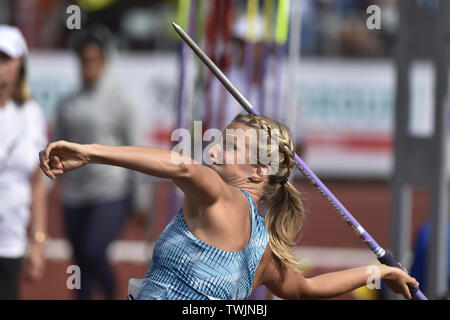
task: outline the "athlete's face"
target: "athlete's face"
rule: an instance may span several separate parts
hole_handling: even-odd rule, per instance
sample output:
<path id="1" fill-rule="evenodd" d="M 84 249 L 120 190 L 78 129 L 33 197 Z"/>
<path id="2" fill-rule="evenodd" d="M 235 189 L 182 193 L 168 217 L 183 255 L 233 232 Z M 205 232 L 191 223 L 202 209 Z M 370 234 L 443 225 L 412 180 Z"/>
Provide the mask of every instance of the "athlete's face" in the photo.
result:
<path id="1" fill-rule="evenodd" d="M 219 174 L 225 182 L 229 183 L 245 181 L 255 173 L 257 169 L 257 165 L 253 152 L 254 152 L 253 143 L 257 143 L 247 136 L 251 133 L 247 130 L 256 130 L 243 124 L 233 122 L 223 131 L 221 143 L 218 143 L 209 150 L 209 154 L 211 158 L 211 163 L 209 166 Z"/>
<path id="2" fill-rule="evenodd" d="M 19 77 L 19 72 L 21 64 L 21 58 L 12 58 L 0 51 L 0 104 L 3 105 L 11 96 L 14 91 L 16 85 Z"/>

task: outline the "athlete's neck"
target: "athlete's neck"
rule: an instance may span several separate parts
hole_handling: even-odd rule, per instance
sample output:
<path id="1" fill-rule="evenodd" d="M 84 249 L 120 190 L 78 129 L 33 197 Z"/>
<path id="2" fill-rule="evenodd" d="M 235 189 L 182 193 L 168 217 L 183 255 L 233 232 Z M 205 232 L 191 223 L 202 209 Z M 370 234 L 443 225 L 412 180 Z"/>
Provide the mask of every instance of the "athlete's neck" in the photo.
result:
<path id="1" fill-rule="evenodd" d="M 261 187 L 258 185 L 254 183 L 248 183 L 244 185 L 239 187 L 241 189 L 247 192 L 252 198 L 256 205 L 259 202 L 263 195 L 263 191 Z"/>

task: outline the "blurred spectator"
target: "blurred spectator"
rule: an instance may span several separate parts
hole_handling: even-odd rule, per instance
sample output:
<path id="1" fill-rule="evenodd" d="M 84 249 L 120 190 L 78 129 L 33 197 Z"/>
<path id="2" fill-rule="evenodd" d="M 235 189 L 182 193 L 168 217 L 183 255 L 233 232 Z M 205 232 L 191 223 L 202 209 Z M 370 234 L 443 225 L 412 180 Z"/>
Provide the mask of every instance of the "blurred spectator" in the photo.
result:
<path id="1" fill-rule="evenodd" d="M 411 275 L 419 282 L 423 292 L 427 287 L 426 278 L 427 273 L 426 271 L 427 259 L 427 255 L 431 238 L 430 234 L 431 232 L 431 225 L 429 221 L 426 221 L 420 228 L 416 240 L 415 246 L 414 259 L 413 264 L 410 271 Z M 448 223 L 448 252 L 449 250 L 447 266 L 448 271 L 448 275 L 447 279 L 442 279 L 443 282 L 444 280 L 447 284 L 447 296 L 440 298 L 445 300 L 449 298 L 450 290 L 450 220 Z"/>
<path id="2" fill-rule="evenodd" d="M 44 244 L 47 238 L 46 231 L 46 189 L 39 165 L 38 153 L 47 143 L 45 118 L 38 104 L 30 98 L 26 82 L 26 58 L 28 51 L 26 42 L 18 28 L 0 24 L 0 299 L 17 299 L 19 295 L 18 288 L 18 281 L 24 257 L 24 266 L 27 277 L 32 280 L 37 280 L 42 277 L 45 265 Z M 29 225 L 30 242 L 27 241 L 27 229 Z"/>
<path id="3" fill-rule="evenodd" d="M 342 26 L 340 39 L 341 43 L 341 56 L 378 56 L 381 52 L 381 46 L 377 37 L 374 33 L 375 32 L 368 29 L 364 21 L 355 18 L 347 19 Z"/>
<path id="4" fill-rule="evenodd" d="M 395 43 L 395 39 L 398 26 L 399 22 L 398 7 L 398 1 L 394 0 L 375 0 L 374 3 L 380 7 L 381 14 L 381 18 L 380 41 L 383 48 L 383 54 L 390 57 L 394 54 Z"/>
<path id="5" fill-rule="evenodd" d="M 81 270 L 81 289 L 76 291 L 79 299 L 91 299 L 93 286 L 99 284 L 106 299 L 114 299 L 116 288 L 114 274 L 106 255 L 106 249 L 118 234 L 130 210 L 139 209 L 136 189 L 137 176 L 122 168 L 107 166 L 87 166 L 81 170 L 70 172 L 57 182 L 62 183 L 63 207 L 67 235 L 72 245 L 75 259 Z M 141 145 L 141 131 L 139 109 L 115 81 L 109 62 L 114 48 L 111 33 L 104 26 L 92 26 L 79 34 L 74 41 L 74 46 L 79 59 L 83 86 L 76 92 L 64 99 L 58 109 L 54 135 L 54 140 L 67 140 L 85 144 L 96 143 L 111 145 Z"/>
<path id="6" fill-rule="evenodd" d="M 120 46 L 133 50 L 160 50 L 165 51 L 175 49 L 177 38 L 173 36 L 173 31 L 168 21 L 172 20 L 176 9 L 177 1 L 143 0 L 115 1 L 79 0 L 62 1 L 54 0 L 10 0 L 5 2 L 0 1 L 0 21 L 14 22 L 21 27 L 30 44 L 37 47 L 63 47 L 72 32 L 64 26 L 65 20 L 61 18 L 61 14 L 68 5 L 75 4 L 81 7 L 83 25 L 94 23 L 104 24 L 120 38 Z M 375 54 L 387 57 L 392 53 L 398 19 L 396 10 L 398 1 L 394 0 L 296 0 L 301 2 L 302 20 L 302 32 L 301 45 L 302 55 L 321 56 L 341 56 L 342 33 L 345 32 L 345 46 L 355 46 L 348 35 L 350 26 L 346 21 L 351 20 L 357 21 L 359 26 L 364 26 L 368 17 L 366 10 L 372 4 L 378 5 L 381 10 L 382 30 L 370 30 L 370 42 L 376 42 L 378 50 Z M 233 6 L 238 13 L 245 13 L 247 5 L 247 0 L 233 0 Z M 352 56 L 367 56 L 367 51 L 361 50 L 353 50 Z M 373 56 L 373 51 L 368 51 L 368 55 Z M 203 4 L 213 2 L 202 0 Z M 364 40 L 363 46 L 367 46 L 367 40 Z M 359 34 L 355 34 L 356 38 L 360 39 Z M 348 52 L 347 48 L 344 53 Z"/>

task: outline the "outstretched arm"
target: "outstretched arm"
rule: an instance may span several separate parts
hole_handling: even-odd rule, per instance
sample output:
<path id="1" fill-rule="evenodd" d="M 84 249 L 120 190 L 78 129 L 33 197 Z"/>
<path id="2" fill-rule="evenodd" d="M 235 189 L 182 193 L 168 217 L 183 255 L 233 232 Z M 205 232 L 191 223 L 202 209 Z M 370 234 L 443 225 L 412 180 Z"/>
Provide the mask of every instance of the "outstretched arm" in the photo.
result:
<path id="1" fill-rule="evenodd" d="M 297 272 L 280 266 L 270 251 L 270 261 L 268 261 L 264 272 L 264 284 L 277 296 L 284 299 L 322 299 L 335 297 L 351 291 L 367 284 L 368 277 L 373 277 L 371 272 L 368 272 L 368 266 L 360 267 L 334 272 L 323 274 L 315 277 L 305 278 L 301 272 Z M 395 268 L 380 264 L 378 264 L 380 280 L 382 280 L 395 292 L 401 294 L 407 299 L 411 299 L 411 295 L 408 286 L 418 287 L 418 282 L 407 274 L 406 269 Z"/>
<path id="2" fill-rule="evenodd" d="M 190 198 L 204 204 L 209 205 L 217 201 L 223 192 L 225 184 L 218 174 L 211 169 L 196 162 L 189 157 L 171 151 L 142 146 L 108 146 L 96 144 L 84 145 L 63 141 L 58 141 L 49 144 L 45 150 L 40 152 L 41 168 L 49 178 L 53 179 L 67 171 L 73 170 L 88 164 L 98 164 L 118 166 L 137 171 L 153 176 L 172 179 Z"/>

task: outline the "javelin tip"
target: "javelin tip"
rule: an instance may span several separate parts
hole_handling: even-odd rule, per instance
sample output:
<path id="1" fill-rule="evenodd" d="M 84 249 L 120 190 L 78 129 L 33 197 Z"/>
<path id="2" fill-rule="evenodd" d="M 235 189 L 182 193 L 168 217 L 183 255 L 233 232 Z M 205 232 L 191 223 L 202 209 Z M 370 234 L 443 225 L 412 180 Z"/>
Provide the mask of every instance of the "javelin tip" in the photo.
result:
<path id="1" fill-rule="evenodd" d="M 172 21 L 172 25 L 176 31 L 180 30 L 181 28 L 179 25 Z"/>

